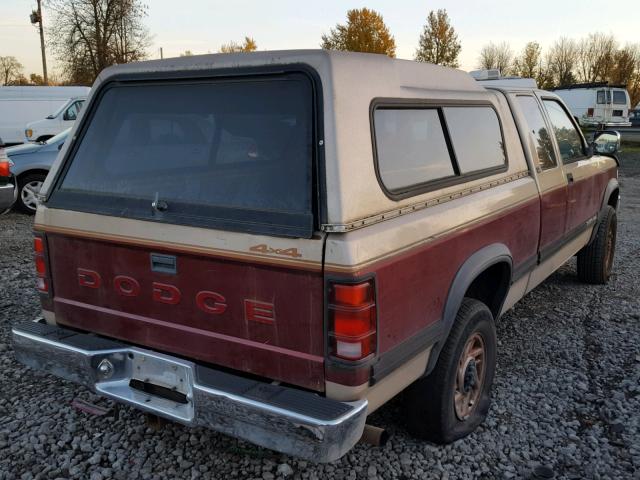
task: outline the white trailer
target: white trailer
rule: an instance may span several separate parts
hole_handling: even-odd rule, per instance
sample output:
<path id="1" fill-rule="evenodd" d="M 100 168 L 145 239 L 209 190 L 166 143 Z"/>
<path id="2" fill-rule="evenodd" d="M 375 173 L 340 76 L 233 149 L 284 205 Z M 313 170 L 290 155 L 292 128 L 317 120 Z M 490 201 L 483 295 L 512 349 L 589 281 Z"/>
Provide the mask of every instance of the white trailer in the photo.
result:
<path id="1" fill-rule="evenodd" d="M 630 98 L 625 85 L 610 85 L 605 82 L 597 83 L 577 84 L 552 90 L 561 97 L 581 126 L 594 127 L 609 127 L 630 126 L 629 116 L 630 104 Z"/>
<path id="2" fill-rule="evenodd" d="M 86 97 L 90 91 L 90 87 L 64 87 L 30 86 L 10 87 L 2 86 L 0 90 L 0 144 L 16 144 L 25 142 L 25 128 L 27 123 L 43 119 L 57 111 L 73 97 Z"/>

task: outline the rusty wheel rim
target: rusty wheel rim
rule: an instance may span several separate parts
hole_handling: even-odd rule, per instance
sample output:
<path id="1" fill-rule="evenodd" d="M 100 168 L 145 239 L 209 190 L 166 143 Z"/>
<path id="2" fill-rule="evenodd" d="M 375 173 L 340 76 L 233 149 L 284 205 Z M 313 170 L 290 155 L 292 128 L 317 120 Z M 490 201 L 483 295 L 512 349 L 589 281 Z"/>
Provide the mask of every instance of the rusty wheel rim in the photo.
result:
<path id="1" fill-rule="evenodd" d="M 454 401 L 455 413 L 459 420 L 464 421 L 473 413 L 476 408 L 482 392 L 486 368 L 486 354 L 485 343 L 480 333 L 474 333 L 467 341 L 463 349 L 459 360 L 454 387 Z"/>
<path id="2" fill-rule="evenodd" d="M 606 252 L 605 271 L 607 276 L 611 273 L 615 249 L 615 244 L 616 230 L 615 225 L 611 225 L 607 232 L 606 247 Z"/>

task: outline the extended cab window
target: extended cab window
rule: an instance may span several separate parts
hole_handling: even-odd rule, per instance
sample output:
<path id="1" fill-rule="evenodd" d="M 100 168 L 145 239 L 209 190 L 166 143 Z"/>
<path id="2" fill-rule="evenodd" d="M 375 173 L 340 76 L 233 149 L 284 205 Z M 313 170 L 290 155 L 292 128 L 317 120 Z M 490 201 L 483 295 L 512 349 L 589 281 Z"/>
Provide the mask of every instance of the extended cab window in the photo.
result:
<path id="1" fill-rule="evenodd" d="M 461 174 L 465 174 L 476 171 L 504 165 L 506 161 L 502 135 L 496 112 L 491 107 L 447 107 L 443 109 L 455 153 L 456 158 Z"/>
<path id="2" fill-rule="evenodd" d="M 393 193 L 409 191 L 420 185 L 437 180 L 450 179 L 455 181 L 456 177 L 495 168 L 501 168 L 507 165 L 501 130 L 496 112 L 489 106 L 448 106 L 435 108 L 394 108 L 384 107 L 375 109 L 374 122 L 378 169 L 383 184 L 387 190 Z M 448 143 L 453 146 L 450 151 Z"/>
<path id="3" fill-rule="evenodd" d="M 547 110 L 556 138 L 562 159 L 564 163 L 572 162 L 585 156 L 584 149 L 581 135 L 577 130 L 564 108 L 556 100 L 543 100 L 545 107 Z"/>
<path id="4" fill-rule="evenodd" d="M 100 100 L 85 132 L 68 162 L 68 169 L 50 201 L 66 208 L 115 215 L 233 230 L 307 237 L 313 234 L 312 179 L 312 126 L 313 96 L 310 81 L 305 75 L 292 73 L 261 78 L 205 81 L 121 84 L 108 88 Z M 159 200 L 165 209 L 154 211 L 151 204 Z"/>
<path id="5" fill-rule="evenodd" d="M 523 95 L 518 95 L 517 101 L 524 116 L 537 153 L 539 165 L 543 170 L 553 168 L 557 166 L 557 162 L 550 133 L 547 128 L 542 112 L 537 101 L 533 96 Z"/>

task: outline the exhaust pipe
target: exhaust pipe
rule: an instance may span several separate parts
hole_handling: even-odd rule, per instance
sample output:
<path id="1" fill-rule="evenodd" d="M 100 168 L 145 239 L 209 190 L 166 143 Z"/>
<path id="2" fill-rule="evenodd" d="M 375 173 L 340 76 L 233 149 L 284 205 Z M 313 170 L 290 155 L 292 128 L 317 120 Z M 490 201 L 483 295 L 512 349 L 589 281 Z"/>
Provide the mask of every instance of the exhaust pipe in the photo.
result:
<path id="1" fill-rule="evenodd" d="M 362 436 L 359 441 L 360 442 L 369 444 L 374 446 L 381 447 L 385 445 L 389 438 L 389 435 L 385 429 L 366 424 L 364 428 Z"/>

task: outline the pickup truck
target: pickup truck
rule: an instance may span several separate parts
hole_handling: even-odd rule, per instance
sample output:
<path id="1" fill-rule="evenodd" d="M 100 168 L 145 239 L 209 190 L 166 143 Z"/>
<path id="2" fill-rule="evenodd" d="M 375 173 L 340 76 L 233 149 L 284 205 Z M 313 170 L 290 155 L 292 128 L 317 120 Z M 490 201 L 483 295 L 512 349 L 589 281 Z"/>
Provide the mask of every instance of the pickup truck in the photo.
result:
<path id="1" fill-rule="evenodd" d="M 616 132 L 598 132 L 595 142 L 587 142 L 564 104 L 555 94 L 527 87 L 484 87 L 463 71 L 377 55 L 321 51 L 286 51 L 187 57 L 114 66 L 102 72 L 42 188 L 35 218 L 35 265 L 43 317 L 13 326 L 13 346 L 19 362 L 83 385 L 108 398 L 189 426 L 203 426 L 272 449 L 323 463 L 343 456 L 370 429 L 365 418 L 401 391 L 409 432 L 435 443 L 449 443 L 470 434 L 487 416 L 496 364 L 496 320 L 570 258 L 577 255 L 577 276 L 586 283 L 605 284 L 613 269 L 619 189 L 615 153 L 620 143 Z"/>

